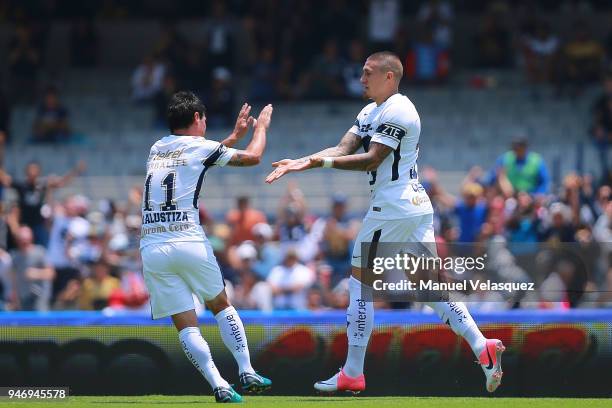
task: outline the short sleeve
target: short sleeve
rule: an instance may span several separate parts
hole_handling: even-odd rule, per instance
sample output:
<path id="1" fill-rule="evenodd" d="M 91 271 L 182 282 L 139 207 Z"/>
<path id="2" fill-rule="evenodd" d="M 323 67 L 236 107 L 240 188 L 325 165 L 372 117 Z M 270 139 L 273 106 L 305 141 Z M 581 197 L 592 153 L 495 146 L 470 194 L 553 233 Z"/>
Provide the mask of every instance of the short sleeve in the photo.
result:
<path id="1" fill-rule="evenodd" d="M 216 146 L 203 162 L 204 166 L 209 167 L 215 165 L 222 167 L 226 165 L 236 152 L 236 149 L 227 147 L 220 143 L 216 143 Z"/>
<path id="2" fill-rule="evenodd" d="M 359 116 L 358 116 L 355 121 L 353 125 L 349 130 L 349 132 L 358 135 L 360 135 L 360 127 Z"/>
<path id="3" fill-rule="evenodd" d="M 361 137 L 365 136 L 361 130 L 362 126 L 362 122 L 372 108 L 372 104 L 368 104 L 370 105 L 367 105 L 359 112 L 353 125 L 348 131 L 360 137 Z"/>
<path id="4" fill-rule="evenodd" d="M 376 129 L 371 141 L 372 142 L 380 143 L 390 147 L 395 150 L 398 146 L 403 138 L 408 132 L 409 128 L 411 125 L 410 119 L 406 120 L 406 114 L 400 111 L 390 109 L 382 114 L 380 119 L 380 123 Z"/>

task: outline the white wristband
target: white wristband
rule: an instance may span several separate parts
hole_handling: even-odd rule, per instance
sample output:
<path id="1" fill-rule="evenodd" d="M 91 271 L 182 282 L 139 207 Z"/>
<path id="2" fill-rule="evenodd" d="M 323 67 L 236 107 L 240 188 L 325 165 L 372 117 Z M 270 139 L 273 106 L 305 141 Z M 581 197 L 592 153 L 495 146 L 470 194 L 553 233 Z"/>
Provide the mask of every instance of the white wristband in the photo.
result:
<path id="1" fill-rule="evenodd" d="M 325 168 L 332 168 L 334 160 L 333 157 L 323 157 L 322 160 L 322 167 Z"/>

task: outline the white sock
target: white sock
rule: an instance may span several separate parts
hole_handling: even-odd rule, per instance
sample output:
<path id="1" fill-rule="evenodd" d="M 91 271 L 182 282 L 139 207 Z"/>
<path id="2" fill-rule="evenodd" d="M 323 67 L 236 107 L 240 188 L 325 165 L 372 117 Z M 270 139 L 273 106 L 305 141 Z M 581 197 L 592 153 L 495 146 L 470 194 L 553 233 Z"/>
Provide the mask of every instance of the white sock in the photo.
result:
<path id="1" fill-rule="evenodd" d="M 183 349 L 187 357 L 201 374 L 202 374 L 214 390 L 219 387 L 230 387 L 225 379 L 223 379 L 213 361 L 209 347 L 207 343 L 203 338 L 198 327 L 186 327 L 179 332 L 179 339 Z"/>
<path id="2" fill-rule="evenodd" d="M 247 340 L 242 322 L 237 312 L 233 306 L 230 306 L 215 315 L 221 334 L 224 344 L 230 351 L 234 357 L 239 367 L 239 373 L 247 372 L 254 373 L 255 371 L 251 365 Z"/>
<path id="3" fill-rule="evenodd" d="M 372 298 L 372 288 L 363 284 L 352 276 L 349 280 L 349 305 L 347 309 L 347 333 L 349 348 L 346 362 L 343 368 L 346 374 L 351 377 L 356 377 L 363 374 L 363 369 L 367 345 L 372 332 L 374 317 L 374 312 Z"/>
<path id="4" fill-rule="evenodd" d="M 463 302 L 427 302 L 426 304 L 434 310 L 445 324 L 448 324 L 455 333 L 462 336 L 468 343 L 478 358 L 486 343 L 486 338 L 483 336 Z"/>

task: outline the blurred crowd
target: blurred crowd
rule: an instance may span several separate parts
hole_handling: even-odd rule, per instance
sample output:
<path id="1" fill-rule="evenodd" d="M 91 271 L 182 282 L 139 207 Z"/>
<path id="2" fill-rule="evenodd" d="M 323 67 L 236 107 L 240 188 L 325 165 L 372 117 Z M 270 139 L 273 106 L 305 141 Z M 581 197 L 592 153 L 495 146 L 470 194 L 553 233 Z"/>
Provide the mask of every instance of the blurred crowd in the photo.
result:
<path id="1" fill-rule="evenodd" d="M 178 89 L 192 89 L 200 95 L 209 109 L 212 126 L 230 126 L 238 92 L 252 102 L 277 100 L 346 99 L 361 97 L 360 75 L 364 58 L 373 50 L 387 49 L 396 52 L 404 62 L 405 82 L 410 84 L 441 85 L 446 83 L 455 68 L 489 68 L 522 70 L 529 84 L 552 83 L 560 95 L 579 95 L 585 86 L 598 82 L 612 59 L 612 30 L 603 37 L 592 32 L 588 19 L 610 4 L 594 0 L 547 2 L 497 0 L 490 2 L 475 1 L 458 4 L 445 0 L 426 0 L 418 2 L 403 2 L 399 0 L 335 0 L 315 6 L 308 0 L 225 1 L 187 2 L 170 5 L 146 1 L 126 3 L 112 0 L 66 7 L 59 2 L 32 2 L 28 7 L 20 2 L 5 0 L 0 3 L 0 20 L 13 23 L 13 32 L 7 46 L 6 92 L 0 92 L 0 113 L 5 99 L 17 103 L 38 103 L 39 107 L 31 138 L 36 142 L 58 142 L 71 140 L 67 109 L 52 98 L 58 91 L 48 85 L 54 77 L 46 63 L 49 33 L 54 20 L 71 22 L 68 40 L 68 66 L 90 70 L 99 67 L 101 56 L 100 34 L 96 25 L 99 21 L 156 18 L 160 20 L 160 34 L 143 53 L 142 62 L 133 69 L 130 87 L 131 98 L 137 103 L 149 104 L 157 111 L 156 124 L 161 126 L 167 99 Z M 477 27 L 468 34 L 456 30 L 455 17 L 459 12 L 477 13 Z M 185 34 L 178 21 L 188 16 L 202 19 L 203 31 L 197 36 Z M 555 13 L 574 22 L 561 30 L 543 16 Z M 469 43 L 468 52 L 456 63 L 456 42 Z M 486 82 L 476 75 L 470 85 L 481 86 Z M 0 114 L 0 126 L 7 127 Z"/>
<path id="2" fill-rule="evenodd" d="M 456 197 L 443 189 L 434 169 L 424 168 L 419 176 L 434 205 L 436 234 L 443 254 L 447 243 L 474 243 L 475 248 L 500 247 L 491 273 L 515 282 L 532 278 L 529 262 L 535 258 L 542 272 L 538 293 L 505 298 L 484 291 L 458 294 L 477 308 L 496 309 L 523 307 L 547 308 L 612 307 L 612 274 L 610 255 L 612 215 L 609 147 L 612 142 L 612 73 L 607 67 L 612 59 L 612 31 L 596 38 L 587 21 L 610 3 L 603 1 L 490 1 L 454 2 L 439 0 L 405 2 L 398 0 L 333 0 L 316 6 L 309 0 L 170 2 L 125 1 L 83 2 L 25 2 L 0 0 L 0 22 L 14 23 L 7 46 L 6 77 L 0 82 L 0 150 L 11 141 L 11 111 L 13 104 L 36 104 L 30 139 L 34 143 L 67 143 L 74 139 L 69 110 L 62 101 L 62 90 L 50 85 L 46 60 L 50 25 L 55 20 L 70 21 L 67 65 L 84 70 L 99 68 L 101 56 L 99 21 L 162 17 L 160 34 L 132 72 L 129 95 L 134 103 L 151 106 L 155 113 L 155 126 L 163 126 L 167 101 L 177 89 L 189 88 L 201 95 L 208 109 L 208 125 L 212 128 L 232 125 L 238 88 L 250 102 L 281 100 L 340 100 L 361 97 L 360 75 L 364 59 L 371 50 L 389 49 L 399 54 L 404 64 L 406 83 L 412 86 L 445 86 L 456 68 L 456 42 L 465 34 L 456 29 L 456 14 L 467 11 L 476 16 L 477 30 L 470 42 L 474 58 L 463 68 L 520 70 L 537 98 L 541 84 L 550 84 L 558 96 L 579 96 L 586 86 L 603 81 L 602 91 L 593 104 L 589 134 L 599 153 L 602 174 L 567 174 L 560 186 L 552 185 L 549 164 L 519 136 L 490 169 L 473 168 L 467 174 Z M 13 190 L 16 201 L 0 200 L 0 308 L 7 310 L 149 310 L 139 254 L 141 188 L 133 188 L 125 202 L 92 202 L 82 195 L 63 197 L 61 190 L 85 170 L 81 162 L 65 175 L 49 175 L 36 163 L 28 163 L 23 175 L 0 172 L 0 190 Z M 253 208 L 248 196 L 237 198 L 235 207 L 222 218 L 211 217 L 202 202 L 200 217 L 224 275 L 232 302 L 242 309 L 277 310 L 317 310 L 347 307 L 351 249 L 362 219 L 350 206 L 350 197 L 334 194 L 327 214 L 313 214 L 298 186 L 291 183 L 276 212 Z M 587 266 L 554 255 L 564 242 L 588 255 Z M 204 19 L 202 36 L 186 36 L 176 22 L 194 16 Z M 541 15 L 551 11 L 570 18 L 572 30 L 561 32 Z M 380 307 L 414 307 L 409 304 L 389 303 Z M 475 76 L 469 85 L 486 86 Z"/>
<path id="3" fill-rule="evenodd" d="M 487 252 L 491 258 L 486 277 L 511 282 L 537 282 L 539 291 L 506 297 L 494 292 L 476 291 L 456 294 L 478 309 L 612 307 L 612 207 L 610 183 L 601 184 L 591 175 L 568 174 L 559 188 L 551 187 L 546 164 L 538 153 L 530 150 L 526 139 L 518 136 L 490 170 L 472 167 L 461 184 L 459 197 L 452 195 L 443 188 L 434 169 L 425 167 L 419 176 L 435 207 L 435 224 L 439 256 L 467 255 L 451 244 L 467 244 L 471 255 Z M 0 306 L 6 310 L 149 310 L 148 295 L 143 281 L 139 248 L 142 190 L 136 187 L 131 190 L 125 203 L 106 201 L 94 203 L 79 194 L 56 201 L 57 190 L 67 185 L 85 169 L 83 162 L 65 175 L 43 175 L 38 164 L 29 162 L 22 179 L 0 172 L 0 181 L 3 188 L 14 190 L 16 200 L 3 208 L 0 224 Z M 350 209 L 350 198 L 340 193 L 333 195 L 328 213 L 316 215 L 308 210 L 307 199 L 296 184 L 290 182 L 276 213 L 266 213 L 253 207 L 248 196 L 241 196 L 223 218 L 212 218 L 201 201 L 200 221 L 212 245 L 226 282 L 226 289 L 233 303 L 241 309 L 274 310 L 321 310 L 347 307 L 351 252 L 360 224 L 360 215 Z M 397 308 L 416 307 L 409 303 L 380 302 L 379 307 Z"/>

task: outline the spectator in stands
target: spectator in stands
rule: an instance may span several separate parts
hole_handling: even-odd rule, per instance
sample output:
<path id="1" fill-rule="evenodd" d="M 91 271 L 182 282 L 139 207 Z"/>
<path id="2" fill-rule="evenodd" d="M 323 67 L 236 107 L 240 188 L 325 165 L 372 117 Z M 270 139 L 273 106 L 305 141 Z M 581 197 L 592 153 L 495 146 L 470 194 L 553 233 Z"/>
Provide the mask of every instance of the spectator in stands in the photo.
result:
<path id="1" fill-rule="evenodd" d="M 321 54 L 316 56 L 308 71 L 301 76 L 299 87 L 299 94 L 307 98 L 320 99 L 340 98 L 345 96 L 345 88 L 343 85 L 343 71 L 345 64 L 338 52 L 337 43 L 335 39 L 330 39 L 325 43 Z"/>
<path id="2" fill-rule="evenodd" d="M 277 80 L 279 72 L 279 68 L 275 60 L 274 50 L 271 46 L 261 48 L 259 55 L 260 54 L 251 70 L 251 81 L 250 100 L 255 101 L 266 101 L 275 100 L 277 97 Z"/>
<path id="3" fill-rule="evenodd" d="M 535 84 L 551 82 L 553 78 L 558 61 L 559 39 L 552 31 L 550 25 L 546 22 L 542 21 L 537 23 L 534 30 L 534 33 L 525 37 L 523 45 L 523 53 L 527 77 L 530 82 Z"/>
<path id="4" fill-rule="evenodd" d="M 369 4 L 368 19 L 368 41 L 371 47 L 372 52 L 383 50 L 390 49 L 394 40 L 396 32 L 399 28 L 400 8 L 400 2 L 397 0 L 370 0 Z"/>
<path id="5" fill-rule="evenodd" d="M 512 63 L 511 36 L 504 23 L 504 14 L 493 10 L 487 13 L 483 18 L 480 30 L 476 37 L 476 47 L 478 51 L 477 58 L 478 66 L 485 68 L 508 68 Z"/>
<path id="6" fill-rule="evenodd" d="M 576 242 L 575 238 L 576 230 L 572 222 L 572 211 L 567 205 L 558 202 L 553 204 L 550 206 L 549 213 L 548 225 L 542 232 L 539 241 L 556 243 L 561 242 Z"/>
<path id="7" fill-rule="evenodd" d="M 345 93 L 352 98 L 363 98 L 363 86 L 361 83 L 361 78 L 363 66 L 363 62 L 365 59 L 365 48 L 362 42 L 354 38 L 349 45 L 349 60 L 343 69 L 343 75 L 345 87 Z"/>
<path id="8" fill-rule="evenodd" d="M 418 38 L 413 45 L 411 50 L 406 59 L 406 76 L 413 81 L 424 84 L 437 84 L 446 80 L 449 73 L 449 53 L 437 44 L 434 40 L 432 28 L 428 26 L 424 26 L 420 28 Z"/>
<path id="9" fill-rule="evenodd" d="M 608 204 L 612 198 L 612 187 L 609 185 L 602 185 L 597 191 L 595 196 L 592 201 L 590 200 L 586 203 L 590 211 L 590 215 L 588 216 L 586 221 L 590 224 L 594 224 L 597 219 L 604 213 L 606 208 Z"/>
<path id="10" fill-rule="evenodd" d="M 18 304 L 17 309 L 24 310 L 46 311 L 49 310 L 51 297 L 51 283 L 55 276 L 55 272 L 53 268 L 47 261 L 45 255 L 45 249 L 41 246 L 34 244 L 32 230 L 26 226 L 22 226 L 18 229 L 17 238 L 17 248 L 11 254 L 14 277 L 16 296 Z"/>
<path id="11" fill-rule="evenodd" d="M 176 78 L 180 78 L 180 88 L 185 89 L 190 89 L 198 94 L 202 94 L 207 91 L 208 91 L 211 85 L 211 69 L 209 65 L 205 63 L 204 53 L 200 47 L 196 45 L 191 45 L 188 50 L 185 51 L 184 57 L 180 64 L 176 65 L 173 70 L 176 74 Z"/>
<path id="12" fill-rule="evenodd" d="M 280 263 L 281 259 L 281 255 L 277 243 L 273 242 L 274 232 L 271 226 L 266 223 L 258 223 L 253 227 L 252 232 L 254 239 L 253 243 L 257 251 L 257 258 L 253 264 L 253 269 L 258 276 L 263 279 L 266 279 L 272 268 Z"/>
<path id="13" fill-rule="evenodd" d="M 19 217 L 19 211 L 18 206 L 14 205 L 7 209 L 6 205 L 0 199 L 0 249 L 6 251 L 12 249 L 16 246 L 15 241 L 20 226 Z"/>
<path id="14" fill-rule="evenodd" d="M 447 50 L 450 48 L 452 41 L 452 33 L 451 24 L 454 16 L 451 2 L 442 0 L 430 0 L 422 4 L 417 14 L 417 19 L 422 25 L 426 25 L 431 28 L 433 35 L 434 43 L 443 50 Z"/>
<path id="15" fill-rule="evenodd" d="M 69 113 L 67 109 L 61 102 L 58 91 L 55 87 L 51 86 L 46 89 L 42 101 L 39 106 L 37 111 L 32 130 L 33 134 L 33 142 L 40 143 L 64 143 L 70 141 L 71 133 L 69 121 Z"/>
<path id="16" fill-rule="evenodd" d="M 311 311 L 322 311 L 330 309 L 325 305 L 324 301 L 323 290 L 318 284 L 315 284 L 309 288 L 307 294 L 307 303 L 306 308 Z"/>
<path id="17" fill-rule="evenodd" d="M 10 129 L 11 107 L 8 98 L 3 88 L 0 86 L 0 133 L 3 137 L 4 143 L 8 143 L 10 140 Z"/>
<path id="18" fill-rule="evenodd" d="M 14 285 L 12 274 L 12 262 L 10 254 L 6 250 L 6 248 L 0 247 L 0 311 L 10 310 L 17 306 L 17 297 L 15 292 L 11 290 L 12 285 Z"/>
<path id="19" fill-rule="evenodd" d="M 221 0 L 215 0 L 212 5 L 211 9 L 212 13 L 211 18 L 207 21 L 206 44 L 206 48 L 208 52 L 208 59 L 212 68 L 223 67 L 232 67 L 234 60 L 234 35 L 233 30 L 234 24 L 230 16 L 228 15 L 225 2 Z"/>
<path id="20" fill-rule="evenodd" d="M 91 276 L 83 280 L 82 286 L 79 298 L 79 306 L 81 310 L 99 310 L 103 309 L 109 305 L 109 300 L 116 291 L 120 290 L 121 282 L 115 277 L 111 275 L 111 266 L 103 259 L 99 259 L 92 267 Z"/>
<path id="21" fill-rule="evenodd" d="M 53 266 L 56 272 L 56 277 L 53 283 L 53 295 L 54 299 L 60 292 L 62 292 L 71 280 L 80 280 L 81 276 L 80 268 L 81 266 L 73 256 L 74 252 L 72 248 L 81 244 L 86 240 L 90 229 L 90 224 L 83 216 L 87 210 L 88 203 L 86 198 L 81 196 L 71 196 L 65 199 L 63 205 L 57 204 L 53 211 L 53 219 L 49 239 L 47 254 L 49 261 Z"/>
<path id="22" fill-rule="evenodd" d="M 155 127 L 162 129 L 167 129 L 167 107 L 170 99 L 178 90 L 176 78 L 173 74 L 167 73 L 164 78 L 162 88 L 155 94 L 153 101 L 155 112 Z"/>
<path id="23" fill-rule="evenodd" d="M 185 59 L 189 46 L 188 42 L 185 39 L 178 31 L 173 23 L 169 21 L 162 23 L 162 32 L 158 41 L 155 47 L 155 54 L 159 56 L 162 61 L 173 68 L 180 66 Z"/>
<path id="24" fill-rule="evenodd" d="M 604 78 L 603 92 L 594 103 L 593 108 L 593 120 L 591 128 L 591 135 L 596 148 L 598 152 L 602 174 L 602 182 L 606 178 L 610 169 L 609 161 L 608 157 L 609 153 L 609 149 L 612 144 L 612 70 L 610 70 Z"/>
<path id="25" fill-rule="evenodd" d="M 120 275 L 120 287 L 117 289 L 112 291 L 109 298 L 109 306 L 115 309 L 144 310 L 149 308 L 148 301 L 149 297 L 141 271 L 125 269 L 119 267 Z"/>
<path id="26" fill-rule="evenodd" d="M 584 85 L 592 83 L 600 79 L 603 65 L 604 54 L 604 50 L 601 44 L 591 36 L 587 24 L 583 22 L 579 22 L 574 25 L 574 30 L 572 39 L 566 44 L 563 50 L 563 57 L 565 61 L 565 72 L 566 82 L 574 87 L 573 93 L 580 94 Z"/>
<path id="27" fill-rule="evenodd" d="M 232 125 L 233 118 L 234 98 L 234 89 L 232 85 L 232 76 L 229 70 L 224 67 L 216 67 L 212 73 L 212 84 L 205 100 L 207 111 L 207 125 L 209 129 L 224 127 L 228 127 Z"/>
<path id="28" fill-rule="evenodd" d="M 471 243 L 475 243 L 482 227 L 486 220 L 488 211 L 487 204 L 483 198 L 483 189 L 479 184 L 473 183 L 468 183 L 463 185 L 462 190 L 463 199 L 455 204 L 454 209 L 454 213 L 457 217 L 459 221 L 459 228 L 460 234 L 458 238 L 458 242 Z"/>
<path id="29" fill-rule="evenodd" d="M 70 44 L 71 62 L 74 67 L 81 68 L 91 68 L 97 65 L 99 50 L 99 46 L 98 35 L 92 21 L 84 17 L 80 17 L 74 22 L 70 32 Z"/>
<path id="30" fill-rule="evenodd" d="M 29 227 L 33 230 L 34 234 L 35 243 L 46 247 L 48 237 L 48 233 L 42 211 L 42 207 L 46 202 L 51 190 L 61 188 L 67 186 L 77 176 L 83 173 L 85 169 L 85 161 L 80 161 L 76 167 L 62 176 L 51 175 L 44 177 L 41 176 L 41 166 L 36 162 L 32 162 L 28 163 L 25 169 L 25 180 L 20 182 L 16 182 L 8 175 L 0 169 L 0 182 L 6 187 L 11 187 L 16 190 L 19 213 L 19 222 Z"/>
<path id="31" fill-rule="evenodd" d="M 299 262 L 297 253 L 295 249 L 288 249 L 282 264 L 273 268 L 268 277 L 267 281 L 271 286 L 274 297 L 274 308 L 282 310 L 286 309 L 301 310 L 307 309 L 307 296 L 308 290 L 314 282 L 315 278 L 313 271 L 308 268 Z"/>
<path id="32" fill-rule="evenodd" d="M 231 228 L 231 233 L 229 241 L 229 245 L 237 245 L 247 240 L 254 240 L 253 228 L 256 224 L 268 222 L 264 213 L 251 207 L 250 206 L 250 199 L 246 196 L 240 196 L 237 200 L 237 208 L 229 211 L 226 217 L 227 222 Z"/>
<path id="33" fill-rule="evenodd" d="M 270 286 L 266 281 L 262 281 L 260 276 L 255 272 L 254 265 L 257 260 L 257 251 L 254 245 L 247 240 L 236 249 L 236 254 L 239 260 L 238 266 L 236 269 L 238 279 L 234 289 L 234 296 L 233 303 L 238 307 L 246 309 L 255 309 L 265 311 L 270 311 L 273 309 L 272 298 L 272 290 Z"/>
<path id="34" fill-rule="evenodd" d="M 497 159 L 491 179 L 497 182 L 505 192 L 506 196 L 510 196 L 516 192 L 527 192 L 533 194 L 546 194 L 549 190 L 550 179 L 549 174 L 543 159 L 539 154 L 528 150 L 528 143 L 526 138 L 522 137 L 517 137 L 512 143 L 511 149 Z"/>
<path id="35" fill-rule="evenodd" d="M 538 242 L 538 234 L 541 222 L 536 210 L 536 205 L 532 197 L 527 192 L 519 192 L 516 199 L 510 199 L 512 203 L 510 209 L 512 212 L 506 224 L 506 229 L 508 241 L 512 243 L 518 243 L 520 244 L 511 248 L 515 251 L 518 250 L 527 250 L 531 253 L 537 249 L 534 244 L 532 249 L 522 244 L 527 243 L 534 243 Z"/>
<path id="36" fill-rule="evenodd" d="M 608 243 L 612 242 L 612 200 L 609 200 L 606 204 L 604 212 L 600 215 L 595 224 L 593 231 L 594 238 L 599 242 L 604 243 Z"/>
<path id="37" fill-rule="evenodd" d="M 8 63 L 11 89 L 10 96 L 13 101 L 24 102 L 30 102 L 36 94 L 38 83 L 39 72 L 42 64 L 42 50 L 36 43 L 33 37 L 32 29 L 24 24 L 20 24 L 16 26 L 14 35 L 9 44 Z"/>
<path id="38" fill-rule="evenodd" d="M 341 279 L 345 278 L 350 270 L 350 264 L 352 244 L 358 232 L 359 225 L 348 217 L 347 210 L 347 197 L 343 194 L 339 193 L 333 196 L 332 201 L 331 212 L 329 216 L 318 219 L 312 226 L 311 233 L 320 236 L 320 241 L 319 246 L 325 263 L 329 265 L 332 269 L 331 285 L 336 285 Z"/>
<path id="39" fill-rule="evenodd" d="M 132 99 L 136 102 L 150 102 L 158 92 L 162 89 L 162 85 L 166 70 L 164 64 L 159 61 L 155 56 L 147 56 L 139 66 L 135 70 L 132 76 L 131 84 L 132 90 Z"/>

